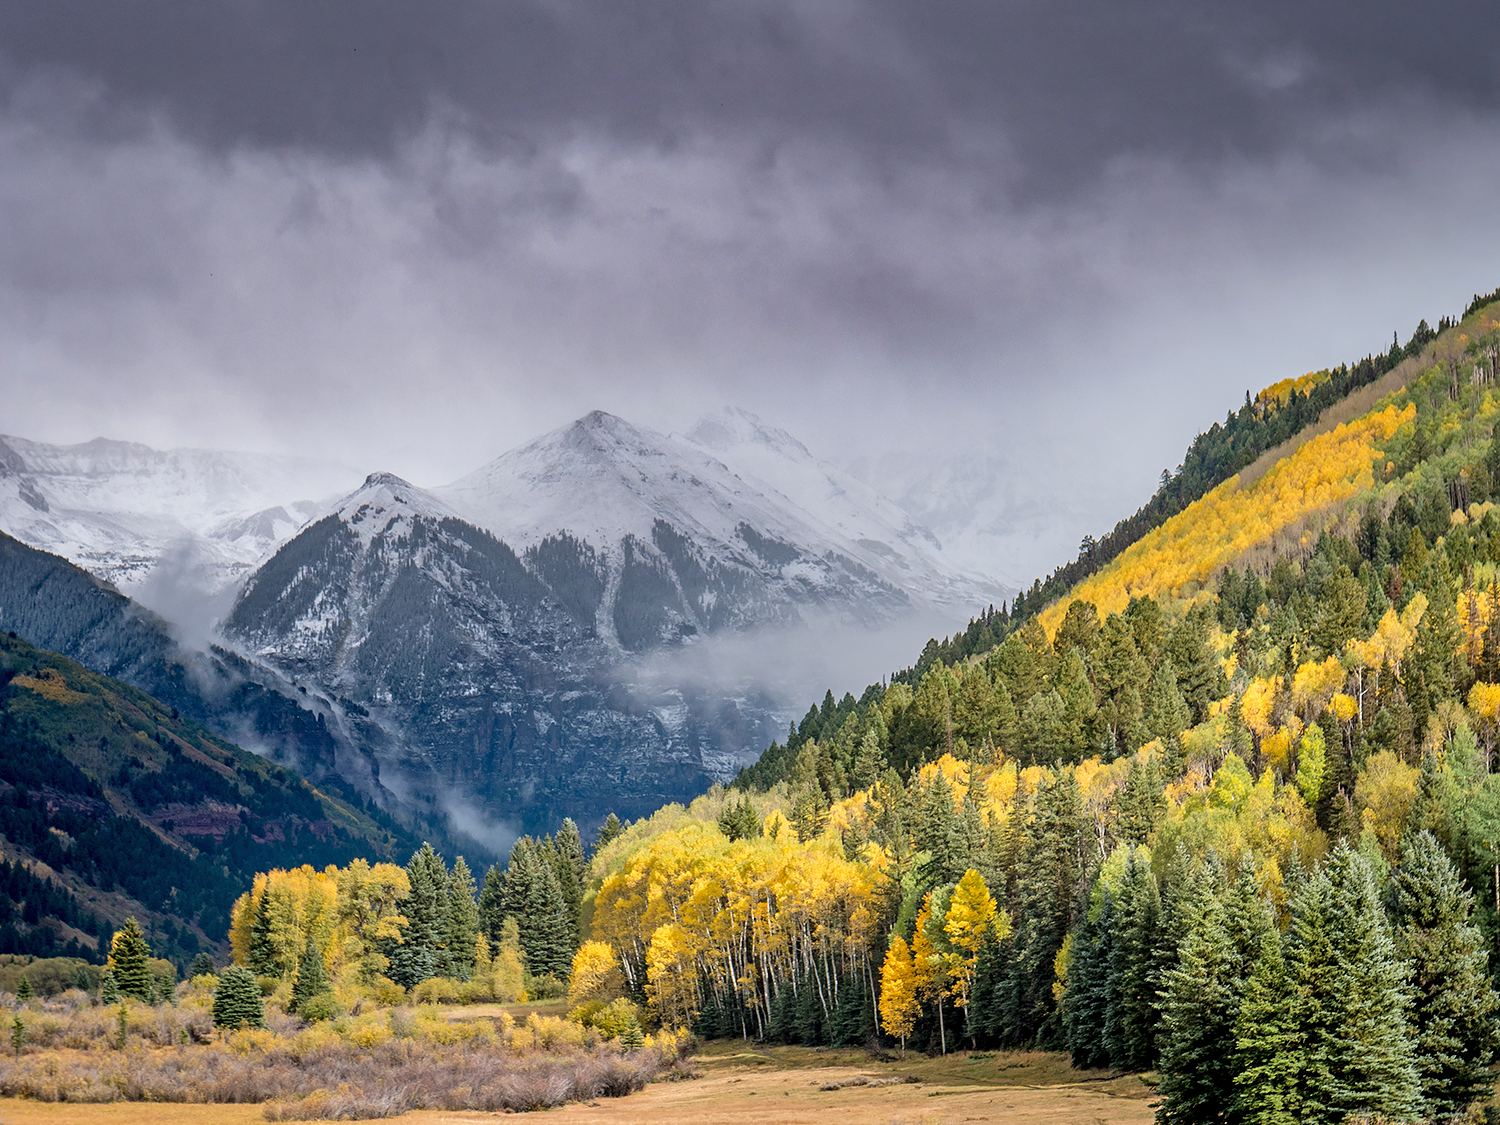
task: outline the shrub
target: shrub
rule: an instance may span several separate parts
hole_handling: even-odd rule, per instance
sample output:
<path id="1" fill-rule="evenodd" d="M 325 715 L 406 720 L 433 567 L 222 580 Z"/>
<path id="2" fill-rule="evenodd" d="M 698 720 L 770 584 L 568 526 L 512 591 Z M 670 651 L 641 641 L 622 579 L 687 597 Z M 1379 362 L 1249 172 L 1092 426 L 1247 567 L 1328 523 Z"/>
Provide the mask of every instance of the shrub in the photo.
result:
<path id="1" fill-rule="evenodd" d="M 336 997 L 332 991 L 325 991 L 317 994 L 308 999 L 301 1005 L 300 1014 L 304 1019 L 313 1022 L 328 1020 L 339 1013 L 339 1009 Z"/>
<path id="2" fill-rule="evenodd" d="M 528 974 L 525 978 L 524 993 L 529 998 L 537 1001 L 566 998 L 567 994 L 567 984 L 552 974 L 547 974 L 540 976 L 532 976 Z"/>
<path id="3" fill-rule="evenodd" d="M 640 1012 L 636 1005 L 627 998 L 618 998 L 606 1004 L 600 1000 L 589 1001 L 568 1012 L 568 1019 L 596 1030 L 606 1039 L 617 1039 L 630 1025 L 640 1029 Z"/>
<path id="4" fill-rule="evenodd" d="M 380 976 L 375 978 L 372 991 L 373 997 L 376 1003 L 384 1007 L 395 1007 L 403 1003 L 406 998 L 406 988 L 386 977 Z"/>

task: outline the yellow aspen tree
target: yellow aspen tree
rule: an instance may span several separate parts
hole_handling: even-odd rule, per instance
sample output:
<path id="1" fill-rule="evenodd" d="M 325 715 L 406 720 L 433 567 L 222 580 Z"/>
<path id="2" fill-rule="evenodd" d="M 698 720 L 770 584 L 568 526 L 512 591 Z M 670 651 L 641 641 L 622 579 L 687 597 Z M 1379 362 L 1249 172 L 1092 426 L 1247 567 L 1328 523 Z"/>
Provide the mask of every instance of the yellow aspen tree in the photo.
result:
<path id="1" fill-rule="evenodd" d="M 591 940 L 582 944 L 573 958 L 568 998 L 570 1005 L 577 1005 L 589 1000 L 613 1000 L 623 993 L 624 979 L 620 964 L 611 946 L 601 941 Z"/>
<path id="2" fill-rule="evenodd" d="M 1387 860 L 1393 861 L 1397 858 L 1407 818 L 1418 794 L 1420 774 L 1416 768 L 1407 765 L 1390 751 L 1381 751 L 1372 755 L 1358 781 L 1356 789 L 1361 806 L 1361 818 L 1364 828 L 1373 833 Z"/>
<path id="3" fill-rule="evenodd" d="M 949 972 L 948 960 L 936 948 L 929 935 L 929 929 L 932 925 L 931 905 L 932 895 L 929 891 L 917 917 L 911 948 L 916 986 L 918 995 L 936 1003 L 939 1019 L 942 1053 L 946 1056 L 946 1033 L 942 1001 L 948 996 Z"/>
<path id="4" fill-rule="evenodd" d="M 879 1009 L 882 1024 L 886 1033 L 900 1038 L 904 1055 L 907 1039 L 920 1012 L 920 1002 L 917 989 L 917 973 L 910 948 L 901 935 L 897 934 L 892 937 L 881 971 L 881 990 Z"/>
<path id="5" fill-rule="evenodd" d="M 983 877 L 976 870 L 968 869 L 953 891 L 943 923 L 943 928 L 954 948 L 950 961 L 950 969 L 957 985 L 955 995 L 960 1008 L 967 1009 L 980 949 L 987 934 L 994 931 L 999 938 L 1010 933 L 1009 917 L 998 913 L 996 903 Z"/>

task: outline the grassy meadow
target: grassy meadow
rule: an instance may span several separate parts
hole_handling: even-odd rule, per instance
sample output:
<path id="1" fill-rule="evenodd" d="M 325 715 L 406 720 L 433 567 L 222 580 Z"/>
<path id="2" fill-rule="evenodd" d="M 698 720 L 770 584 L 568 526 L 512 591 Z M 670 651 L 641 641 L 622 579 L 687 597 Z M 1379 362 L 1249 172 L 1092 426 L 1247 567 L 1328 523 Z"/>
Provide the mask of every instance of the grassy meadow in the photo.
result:
<path id="1" fill-rule="evenodd" d="M 1065 1055 L 1037 1052 L 960 1052 L 941 1058 L 895 1054 L 874 1056 L 862 1050 L 768 1047 L 736 1041 L 700 1043 L 689 1061 L 696 1076 L 692 1081 L 652 1082 L 625 1098 L 598 1097 L 564 1104 L 550 1111 L 551 1116 L 610 1125 L 649 1121 L 657 1125 L 771 1125 L 834 1125 L 858 1122 L 923 1125 L 984 1121 L 1016 1123 L 1073 1122 L 1143 1125 L 1152 1120 L 1152 1092 L 1137 1076 L 1072 1070 Z M 282 1104 L 174 1104 L 123 1102 L 101 1105 L 10 1099 L 0 1099 L 0 1122 L 4 1125 L 183 1125 L 189 1122 L 218 1125 L 281 1120 Z M 493 1111 L 428 1108 L 393 1115 L 395 1120 L 429 1125 L 489 1120 Z M 444 1015 L 468 1020 L 474 1013 L 466 1010 Z"/>

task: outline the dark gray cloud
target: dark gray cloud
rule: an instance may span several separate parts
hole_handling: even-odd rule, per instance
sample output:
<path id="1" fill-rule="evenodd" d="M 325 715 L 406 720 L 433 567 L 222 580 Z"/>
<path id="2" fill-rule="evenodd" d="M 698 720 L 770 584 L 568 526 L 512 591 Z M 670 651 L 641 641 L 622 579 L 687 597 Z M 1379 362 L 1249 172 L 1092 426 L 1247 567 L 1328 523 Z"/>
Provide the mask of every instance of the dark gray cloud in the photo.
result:
<path id="1" fill-rule="evenodd" d="M 108 434 L 155 443 L 309 450 L 434 484 L 596 406 L 666 430 L 729 400 L 762 412 L 826 455 L 906 466 L 980 450 L 1012 476 L 997 518 L 1018 528 L 997 572 L 1022 579 L 1135 506 L 1193 436 L 1250 388 L 1359 354 L 1497 284 L 1494 184 L 1500 181 L 1499 73 L 1486 4 L 938 2 L 641 2 L 90 2 L 0 5 L 0 380 L 5 430 L 58 441 Z"/>
<path id="2" fill-rule="evenodd" d="M 959 0 L 919 3 L 796 3 L 789 0 L 657 0 L 628 4 L 550 0 L 432 0 L 428 3 L 162 0 L 123 4 L 54 0 L 46 4 L 11 3 L 0 10 L 0 52 L 10 92 L 43 73 L 98 85 L 103 106 L 87 120 L 99 129 L 160 112 L 195 141 L 214 146 L 292 147 L 345 156 L 389 157 L 439 109 L 457 112 L 478 143 L 492 151 L 527 150 L 559 132 L 582 130 L 669 148 L 702 131 L 838 143 L 890 160 L 918 158 L 987 169 L 1006 187 L 1043 191 L 1076 189 L 1121 155 L 1156 155 L 1200 161 L 1262 156 L 1307 140 L 1325 118 L 1417 98 L 1472 111 L 1492 111 L 1500 94 L 1500 53 L 1485 29 L 1494 9 L 1475 0 L 1430 3 L 1278 2 Z"/>

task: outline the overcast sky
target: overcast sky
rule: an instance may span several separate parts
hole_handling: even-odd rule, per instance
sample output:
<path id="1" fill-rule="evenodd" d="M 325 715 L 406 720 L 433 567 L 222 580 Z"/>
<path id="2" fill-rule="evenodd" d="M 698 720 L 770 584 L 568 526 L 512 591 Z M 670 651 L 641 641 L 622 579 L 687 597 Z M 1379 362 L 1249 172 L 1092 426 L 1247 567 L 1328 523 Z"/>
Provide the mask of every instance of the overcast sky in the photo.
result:
<path id="1" fill-rule="evenodd" d="M 0 431 L 60 442 L 107 435 L 152 443 L 320 453 L 434 485 L 596 407 L 666 431 L 728 402 L 755 410 L 833 460 L 901 452 L 907 465 L 969 453 L 1004 460 L 1072 544 L 1134 509 L 1194 435 L 1259 386 L 1379 348 L 1500 283 L 1500 65 L 1492 4 L 1435 2 L 871 2 L 454 1 L 0 2 Z"/>

